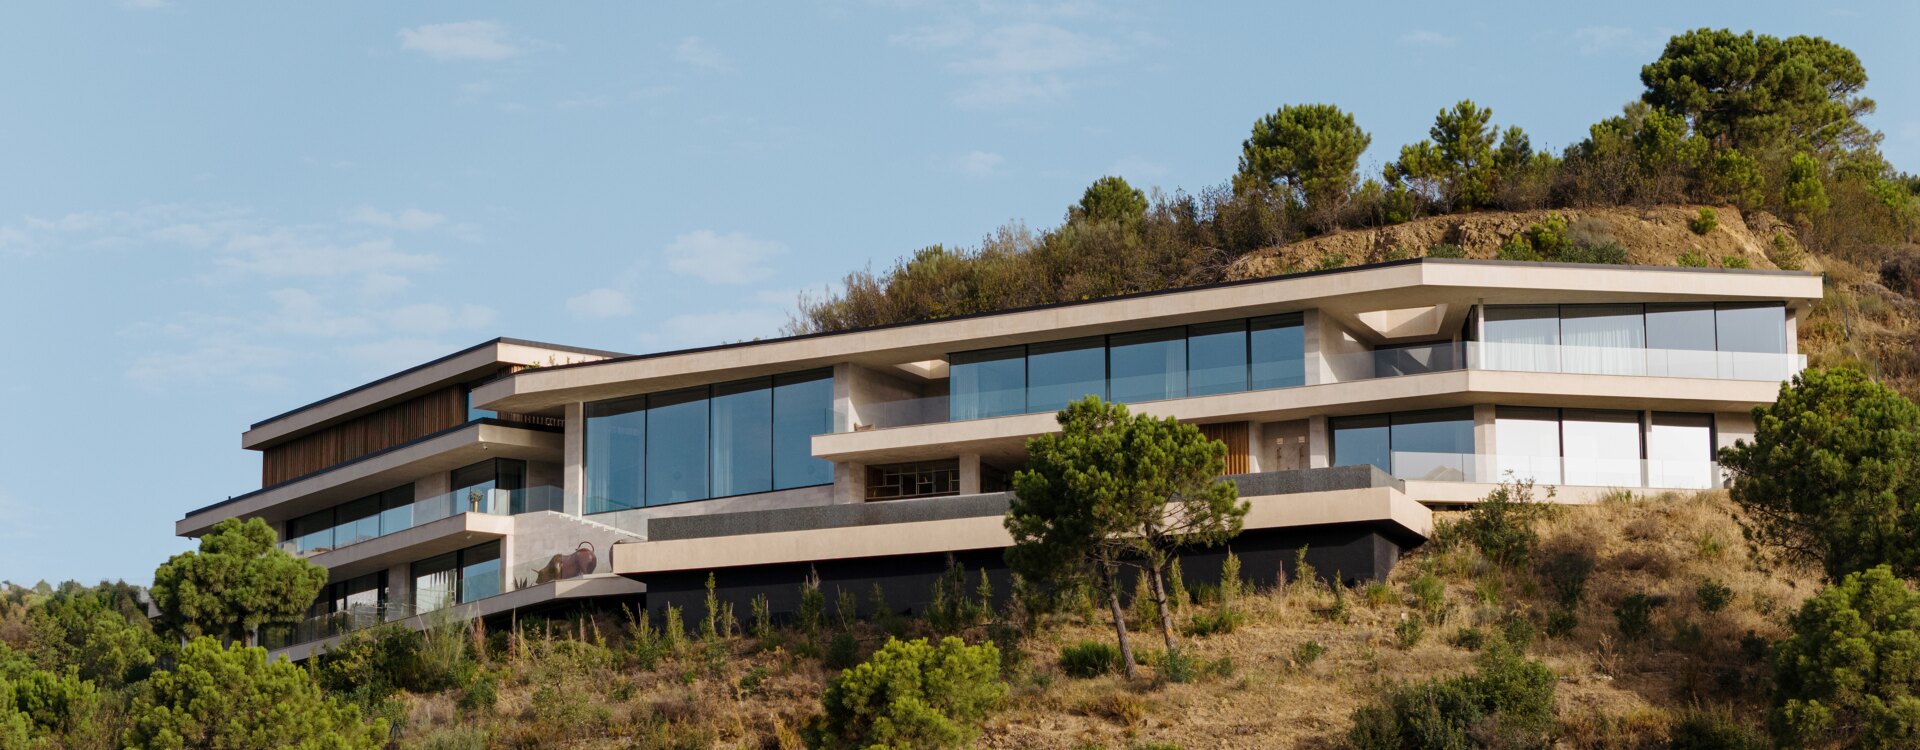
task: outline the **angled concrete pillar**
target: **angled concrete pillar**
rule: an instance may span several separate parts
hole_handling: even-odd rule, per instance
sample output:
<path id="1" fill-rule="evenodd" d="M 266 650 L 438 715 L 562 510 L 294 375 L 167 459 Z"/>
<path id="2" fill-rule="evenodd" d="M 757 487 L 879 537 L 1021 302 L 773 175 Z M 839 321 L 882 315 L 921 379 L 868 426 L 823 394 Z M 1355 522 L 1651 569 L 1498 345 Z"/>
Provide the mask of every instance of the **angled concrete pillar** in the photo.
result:
<path id="1" fill-rule="evenodd" d="M 586 486 L 584 471 L 585 432 L 584 403 L 572 402 L 565 406 L 565 429 L 563 443 L 562 477 L 563 495 L 563 512 L 570 515 L 579 516 L 583 514 L 583 499 Z"/>

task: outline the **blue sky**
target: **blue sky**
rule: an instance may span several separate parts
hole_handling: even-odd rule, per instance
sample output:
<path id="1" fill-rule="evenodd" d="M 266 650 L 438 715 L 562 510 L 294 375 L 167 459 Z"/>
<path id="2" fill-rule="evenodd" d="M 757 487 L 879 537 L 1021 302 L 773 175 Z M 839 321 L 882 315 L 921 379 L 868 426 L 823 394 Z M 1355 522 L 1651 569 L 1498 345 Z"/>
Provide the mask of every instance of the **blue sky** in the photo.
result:
<path id="1" fill-rule="evenodd" d="M 1435 4 L 1054 2 L 592 3 L 215 3 L 143 1 L 10 4 L 0 11 L 0 175 L 0 305 L 0 338 L 13 361 L 0 374 L 0 580 L 148 578 L 154 565 L 188 545 L 170 534 L 183 512 L 258 487 L 259 460 L 236 437 L 250 422 L 500 334 L 637 353 L 775 334 L 798 294 L 932 243 L 969 244 L 1010 220 L 1050 227 L 1091 179 L 1114 172 L 1141 186 L 1195 190 L 1227 179 L 1252 120 L 1282 104 L 1327 101 L 1349 109 L 1373 135 L 1367 173 L 1424 133 L 1437 109 L 1470 97 L 1556 150 L 1639 94 L 1637 74 L 1673 32 L 1705 25 L 1825 36 L 1858 52 L 1867 66 L 1885 151 L 1898 167 L 1920 171 L 1920 12 L 1913 3 L 1598 2 L 1551 14 L 1534 3 Z"/>

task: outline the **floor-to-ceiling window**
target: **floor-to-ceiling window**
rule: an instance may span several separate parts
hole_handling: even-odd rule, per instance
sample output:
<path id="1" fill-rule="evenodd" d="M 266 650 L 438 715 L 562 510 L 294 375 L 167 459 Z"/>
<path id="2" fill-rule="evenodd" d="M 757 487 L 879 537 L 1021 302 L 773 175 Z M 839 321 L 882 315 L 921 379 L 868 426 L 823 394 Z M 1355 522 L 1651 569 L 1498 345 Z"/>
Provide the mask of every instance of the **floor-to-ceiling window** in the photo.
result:
<path id="1" fill-rule="evenodd" d="M 1401 479 L 1468 481 L 1474 478 L 1475 450 L 1472 407 L 1454 408 L 1335 418 L 1329 420 L 1334 466 L 1371 464 Z"/>
<path id="2" fill-rule="evenodd" d="M 1636 304 L 1610 304 L 1606 305 L 1560 305 L 1561 372 L 1618 375 L 1640 375 L 1645 373 L 1645 323 L 1643 306 Z"/>
<path id="3" fill-rule="evenodd" d="M 1730 353 L 1727 358 L 1731 377 L 1743 379 L 1782 380 L 1790 376 L 1782 356 L 1786 352 L 1785 309 L 1782 303 L 1766 303 L 1744 304 L 1724 303 L 1716 306 L 1716 332 L 1719 351 Z"/>
<path id="4" fill-rule="evenodd" d="M 811 455 L 811 437 L 831 431 L 833 422 L 833 383 L 830 371 L 813 371 L 587 404 L 585 512 L 589 514 L 831 483 L 832 465 Z"/>
<path id="5" fill-rule="evenodd" d="M 1351 417 L 1340 417 L 1329 420 L 1334 466 L 1365 465 L 1371 464 L 1390 474 L 1393 469 L 1390 431 L 1391 423 L 1389 416 L 1383 414 Z"/>
<path id="6" fill-rule="evenodd" d="M 413 484 L 407 484 L 291 519 L 286 523 L 284 549 L 297 554 L 323 552 L 410 528 L 413 524 Z"/>
<path id="7" fill-rule="evenodd" d="M 1648 354 L 1648 375 L 1675 377 L 1713 378 L 1719 375 L 1714 306 L 1710 304 L 1647 304 L 1646 309 L 1646 327 Z"/>
<path id="8" fill-rule="evenodd" d="M 1562 439 L 1564 454 L 1565 484 L 1575 485 L 1634 487 L 1641 486 L 1642 477 L 1641 464 L 1642 455 L 1640 412 L 1567 409 L 1562 411 Z"/>
<path id="9" fill-rule="evenodd" d="M 1055 411 L 1091 394 L 1114 402 L 1133 403 L 1304 385 L 1305 359 L 1302 314 L 1287 314 L 956 353 L 949 356 L 949 418 L 955 421 Z"/>
<path id="10" fill-rule="evenodd" d="M 1172 328 L 1112 335 L 1107 344 L 1110 400 L 1123 403 L 1154 401 L 1185 397 L 1187 393 L 1186 329 Z"/>
<path id="11" fill-rule="evenodd" d="M 511 507 L 516 494 L 524 497 L 526 465 L 524 461 L 509 459 L 490 459 L 454 470 L 449 476 L 452 507 L 451 512 L 505 513 L 523 511 Z"/>
<path id="12" fill-rule="evenodd" d="M 1708 488 L 1718 486 L 1714 452 L 1714 419 L 1712 414 L 1654 412 L 1651 416 L 1647 438 L 1648 486 L 1667 488 Z"/>
<path id="13" fill-rule="evenodd" d="M 1559 484 L 1562 480 L 1561 466 L 1562 454 L 1559 410 L 1552 408 L 1499 406 L 1496 410 L 1494 437 L 1495 455 L 1492 462 L 1493 477 L 1484 477 L 1482 481 L 1504 481 L 1510 477 L 1516 481 L 1532 481 L 1542 484 Z"/>
<path id="14" fill-rule="evenodd" d="M 1479 349 L 1477 366 L 1497 370 L 1718 378 L 1746 380 L 1779 380 L 1791 376 L 1793 364 L 1786 355 L 1786 311 L 1783 303 L 1502 305 L 1484 307 L 1483 340 L 1475 344 Z"/>
<path id="15" fill-rule="evenodd" d="M 1531 305 L 1527 306 L 1491 306 L 1485 308 L 1481 346 L 1482 352 L 1480 365 L 1489 369 L 1546 372 L 1557 372 L 1559 368 L 1559 315 L 1557 305 Z"/>
<path id="16" fill-rule="evenodd" d="M 441 609 L 457 603 L 466 603 L 504 593 L 500 541 L 490 541 L 475 546 L 417 561 L 411 565 L 413 601 L 415 612 L 426 612 Z"/>

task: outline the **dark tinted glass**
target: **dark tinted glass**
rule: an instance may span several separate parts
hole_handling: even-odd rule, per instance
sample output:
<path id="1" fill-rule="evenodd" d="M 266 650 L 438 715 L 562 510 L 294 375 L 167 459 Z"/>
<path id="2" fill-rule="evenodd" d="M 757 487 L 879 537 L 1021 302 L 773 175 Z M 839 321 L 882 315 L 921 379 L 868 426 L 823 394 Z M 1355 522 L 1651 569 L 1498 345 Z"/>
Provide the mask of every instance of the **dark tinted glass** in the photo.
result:
<path id="1" fill-rule="evenodd" d="M 765 492 L 772 488 L 772 460 L 773 440 L 771 379 L 716 385 L 711 398 L 711 450 L 710 455 L 712 490 L 714 497 Z"/>
<path id="2" fill-rule="evenodd" d="M 1115 335 L 1109 337 L 1109 400 L 1124 403 L 1154 401 L 1187 396 L 1186 341 L 1184 328 L 1175 328 Z"/>
<path id="3" fill-rule="evenodd" d="M 1188 366 L 1188 395 L 1195 396 L 1239 392 L 1247 389 L 1248 375 L 1248 341 L 1246 320 L 1189 326 L 1187 348 Z"/>
<path id="4" fill-rule="evenodd" d="M 1730 352 L 1785 353 L 1785 312 L 1783 304 L 1729 304 L 1718 304 L 1716 311 L 1716 324 L 1719 350 Z"/>
<path id="5" fill-rule="evenodd" d="M 707 389 L 699 388 L 650 396 L 646 429 L 647 436 L 645 501 L 647 505 L 661 505 L 708 498 L 707 456 L 709 425 Z"/>
<path id="6" fill-rule="evenodd" d="M 1371 464 L 1386 472 L 1392 472 L 1390 433 L 1390 418 L 1386 415 L 1372 415 L 1357 417 L 1342 417 L 1329 420 L 1333 443 L 1333 465 L 1342 466 Z"/>
<path id="7" fill-rule="evenodd" d="M 1028 385 L 1026 410 L 1033 412 L 1057 411 L 1088 395 L 1105 396 L 1105 352 L 1103 339 L 1095 338 L 1039 344 L 1028 347 L 1026 370 Z"/>
<path id="8" fill-rule="evenodd" d="M 584 498 L 584 512 L 589 514 L 641 507 L 645 496 L 645 466 L 646 414 L 644 397 L 586 404 L 586 492 Z"/>
<path id="9" fill-rule="evenodd" d="M 953 354 L 950 358 L 951 418 L 955 421 L 1026 413 L 1025 346 Z"/>
<path id="10" fill-rule="evenodd" d="M 833 428 L 833 383 L 831 371 L 776 377 L 772 400 L 773 416 L 773 479 L 776 490 L 830 483 L 832 479 L 832 466 L 830 462 L 814 457 L 811 452 L 811 436 L 831 432 Z"/>
<path id="11" fill-rule="evenodd" d="M 1296 313 L 1253 319 L 1250 323 L 1249 337 L 1250 351 L 1250 388 L 1256 390 L 1304 385 L 1304 341 L 1302 316 Z"/>

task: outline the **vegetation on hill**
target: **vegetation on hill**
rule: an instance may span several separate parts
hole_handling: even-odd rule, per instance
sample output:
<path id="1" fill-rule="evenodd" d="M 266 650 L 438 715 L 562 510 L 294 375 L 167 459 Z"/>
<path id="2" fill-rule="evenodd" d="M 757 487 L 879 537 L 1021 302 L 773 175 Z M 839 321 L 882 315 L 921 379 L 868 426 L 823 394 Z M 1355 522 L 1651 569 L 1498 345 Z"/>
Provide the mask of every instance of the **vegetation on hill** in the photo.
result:
<path id="1" fill-rule="evenodd" d="M 1004 225 L 973 247 L 927 246 L 878 271 L 848 273 L 838 294 L 803 297 L 789 333 L 837 330 L 1419 256 L 1764 268 L 1810 268 L 1827 273 L 1831 294 L 1800 331 L 1817 363 L 1861 365 L 1911 395 L 1920 391 L 1920 177 L 1896 170 L 1877 151 L 1881 136 L 1860 121 L 1875 105 L 1863 95 L 1867 73 L 1853 52 L 1818 37 L 1774 37 L 1701 28 L 1678 35 L 1641 72 L 1642 96 L 1557 153 L 1537 147 L 1520 126 L 1495 126 L 1493 112 L 1469 99 L 1437 113 L 1426 141 L 1405 145 L 1377 177 L 1360 174 L 1357 162 L 1372 138 L 1350 114 L 1331 104 L 1289 104 L 1256 121 L 1242 146 L 1238 172 L 1221 185 L 1133 200 L 1140 192 L 1115 175 L 1099 178 L 1057 228 Z M 1678 228 L 1683 238 L 1651 236 L 1638 225 L 1653 219 Z M 1476 221 L 1482 215 L 1526 217 L 1521 221 Z M 1702 220 L 1702 208 L 1713 210 L 1715 228 Z"/>

